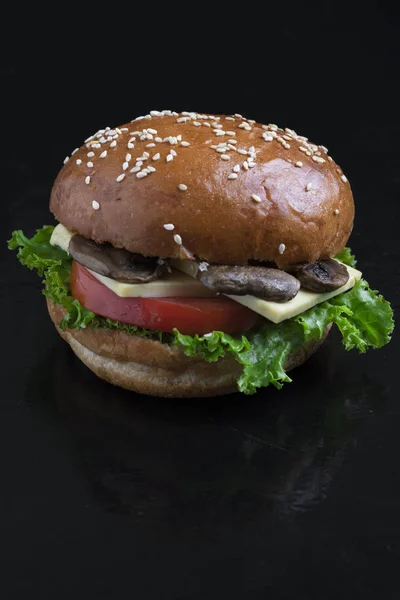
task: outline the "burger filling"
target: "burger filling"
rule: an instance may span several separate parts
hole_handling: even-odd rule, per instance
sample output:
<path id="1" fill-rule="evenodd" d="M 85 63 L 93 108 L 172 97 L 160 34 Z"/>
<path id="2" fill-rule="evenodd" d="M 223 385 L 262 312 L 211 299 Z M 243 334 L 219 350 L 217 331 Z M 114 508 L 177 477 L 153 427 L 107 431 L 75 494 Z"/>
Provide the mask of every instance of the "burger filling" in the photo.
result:
<path id="1" fill-rule="evenodd" d="M 43 278 L 45 296 L 64 308 L 65 314 L 59 325 L 62 330 L 90 327 L 113 329 L 182 347 L 187 356 L 198 354 L 208 361 L 216 361 L 230 352 L 244 368 L 237 384 L 240 391 L 252 394 L 257 388 L 271 384 L 278 388 L 291 380 L 285 371 L 285 363 L 288 356 L 307 341 L 321 338 L 327 325 L 334 322 L 340 331 L 346 350 L 356 348 L 361 352 L 382 346 L 388 342 L 394 326 L 391 306 L 375 291 L 371 290 L 355 266 L 355 259 L 347 247 L 334 259 L 293 266 L 289 273 L 265 264 L 242 266 L 215 265 L 193 260 L 168 260 L 146 257 L 71 234 L 64 226 L 42 227 L 30 240 L 20 231 L 15 231 L 9 243 L 10 249 L 18 249 L 18 259 L 26 266 L 37 271 Z"/>

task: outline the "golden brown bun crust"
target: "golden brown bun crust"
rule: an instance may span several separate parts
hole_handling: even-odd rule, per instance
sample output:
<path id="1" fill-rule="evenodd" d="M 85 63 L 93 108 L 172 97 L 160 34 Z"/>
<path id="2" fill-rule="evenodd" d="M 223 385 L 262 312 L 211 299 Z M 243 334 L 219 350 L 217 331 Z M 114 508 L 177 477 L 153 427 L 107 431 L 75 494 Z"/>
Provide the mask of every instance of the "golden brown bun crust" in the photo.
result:
<path id="1" fill-rule="evenodd" d="M 305 261 L 311 263 L 334 256 L 345 246 L 353 227 L 354 205 L 350 185 L 324 148 L 311 145 L 290 130 L 263 129 L 261 125 L 236 117 L 229 121 L 225 116 L 204 118 L 192 113 L 186 122 L 177 122 L 183 115 L 155 116 L 122 125 L 114 140 L 107 141 L 107 132 L 100 133 L 75 153 L 60 171 L 52 190 L 50 208 L 56 218 L 70 230 L 100 242 L 105 241 L 143 255 L 175 258 L 184 257 L 185 248 L 200 259 L 225 264 L 246 264 L 250 259 L 275 261 L 280 267 Z M 228 147 L 222 154 L 210 146 L 234 140 L 237 150 L 256 151 L 255 166 L 246 170 L 243 162 L 252 158 Z M 129 171 L 144 152 L 150 153 L 141 168 L 152 167 L 157 170 L 142 178 Z M 190 146 L 155 140 L 180 135 Z M 146 130 L 149 137 L 140 141 L 140 136 L 130 133 Z M 236 178 L 229 179 L 235 165 L 241 166 Z M 183 247 L 174 242 L 174 234 L 181 235 Z M 163 224 L 174 224 L 174 231 L 164 230 Z M 217 124 L 225 134 L 218 136 L 214 131 Z M 166 159 L 171 150 L 177 153 L 168 163 Z M 136 137 L 133 149 L 127 146 L 132 137 Z M 99 202 L 100 209 L 93 209 L 92 201 Z M 276 137 L 271 141 L 264 140 L 263 135 Z M 179 184 L 187 186 L 187 191 L 180 191 Z M 252 198 L 253 193 L 260 198 L 260 203 Z M 119 182 L 115 181 L 123 173 L 125 178 Z M 224 160 L 221 155 L 230 156 L 229 160 Z M 130 165 L 123 170 L 125 161 Z M 159 153 L 160 159 L 152 160 Z"/>
<path id="2" fill-rule="evenodd" d="M 49 314 L 59 333 L 85 365 L 101 378 L 115 385 L 143 394 L 165 397 L 206 397 L 227 394 L 237 391 L 237 383 L 242 367 L 230 355 L 212 364 L 196 357 L 185 357 L 183 350 L 153 341 L 129 335 L 123 332 L 104 329 L 90 329 L 61 331 L 58 325 L 65 313 L 64 309 L 47 299 Z M 322 340 L 308 342 L 295 353 L 289 356 L 286 365 L 287 372 L 305 362 L 322 344 L 328 333 L 331 326 L 327 326 Z"/>

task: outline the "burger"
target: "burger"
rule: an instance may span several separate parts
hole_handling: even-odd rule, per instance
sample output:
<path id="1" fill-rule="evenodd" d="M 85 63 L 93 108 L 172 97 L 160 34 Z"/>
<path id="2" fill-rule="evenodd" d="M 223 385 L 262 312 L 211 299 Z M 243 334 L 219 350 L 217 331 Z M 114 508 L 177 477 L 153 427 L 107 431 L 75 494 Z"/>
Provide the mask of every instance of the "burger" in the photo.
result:
<path id="1" fill-rule="evenodd" d="M 346 350 L 379 348 L 388 342 L 394 325 L 391 305 L 365 282 L 346 243 L 353 228 L 354 204 L 350 184 L 325 147 L 314 144 L 291 129 L 261 124 L 237 114 L 229 116 L 167 111 L 153 111 L 120 127 L 100 129 L 67 157 L 51 191 L 50 209 L 59 224 L 40 228 L 32 238 L 14 230 L 8 247 L 18 250 L 19 261 L 42 276 L 48 311 L 59 333 L 86 366 L 107 382 L 141 393 L 169 397 L 212 396 L 236 391 L 250 393 L 271 384 L 278 388 L 291 381 L 288 372 L 305 361 L 323 342 L 333 324 L 338 327 Z"/>

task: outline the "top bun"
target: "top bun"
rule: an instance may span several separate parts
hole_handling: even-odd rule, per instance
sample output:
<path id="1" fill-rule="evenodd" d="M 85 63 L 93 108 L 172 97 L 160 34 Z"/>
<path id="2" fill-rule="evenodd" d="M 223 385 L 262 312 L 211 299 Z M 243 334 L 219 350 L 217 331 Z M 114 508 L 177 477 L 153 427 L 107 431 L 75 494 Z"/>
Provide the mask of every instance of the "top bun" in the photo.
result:
<path id="1" fill-rule="evenodd" d="M 56 218 L 71 231 L 100 242 L 107 242 L 143 255 L 167 258 L 187 258 L 192 256 L 210 262 L 242 265 L 251 260 L 272 261 L 282 268 L 301 262 L 314 262 L 334 256 L 345 246 L 353 227 L 354 205 L 350 184 L 324 146 L 316 146 L 289 129 L 283 130 L 272 124 L 262 125 L 239 115 L 230 116 L 152 111 L 150 114 L 114 129 L 104 128 L 92 136 L 67 159 L 53 186 L 50 207 Z"/>

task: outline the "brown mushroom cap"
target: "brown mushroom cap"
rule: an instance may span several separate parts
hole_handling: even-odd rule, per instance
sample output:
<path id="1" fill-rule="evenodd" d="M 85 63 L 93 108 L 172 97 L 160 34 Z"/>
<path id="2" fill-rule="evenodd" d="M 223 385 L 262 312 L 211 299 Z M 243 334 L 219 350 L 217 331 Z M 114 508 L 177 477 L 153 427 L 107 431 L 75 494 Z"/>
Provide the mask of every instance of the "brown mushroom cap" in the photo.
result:
<path id="1" fill-rule="evenodd" d="M 111 130 L 101 130 L 72 155 L 58 175 L 51 194 L 50 207 L 56 218 L 70 230 L 99 242 L 108 242 L 146 256 L 160 256 L 164 258 L 186 258 L 192 255 L 209 262 L 243 265 L 251 260 L 272 261 L 282 267 L 302 262 L 312 263 L 335 256 L 345 245 L 353 227 L 354 203 L 350 186 L 342 172 L 321 146 L 315 146 L 291 130 L 262 125 L 239 117 L 200 115 L 193 113 L 156 113 Z M 138 172 L 130 172 L 144 152 L 144 158 Z M 143 175 L 143 168 L 156 169 Z M 172 224 L 175 229 L 164 229 L 165 224 Z"/>

